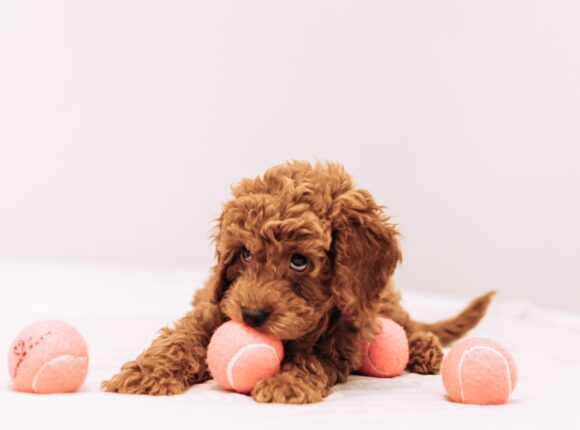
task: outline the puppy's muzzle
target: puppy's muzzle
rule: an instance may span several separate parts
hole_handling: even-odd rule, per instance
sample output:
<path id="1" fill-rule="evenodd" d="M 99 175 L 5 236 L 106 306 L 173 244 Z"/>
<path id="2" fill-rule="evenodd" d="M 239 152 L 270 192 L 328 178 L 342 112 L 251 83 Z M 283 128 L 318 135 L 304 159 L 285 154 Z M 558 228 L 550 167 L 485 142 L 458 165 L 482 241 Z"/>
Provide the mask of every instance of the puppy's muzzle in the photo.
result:
<path id="1" fill-rule="evenodd" d="M 252 327 L 256 327 L 260 326 L 265 322 L 270 313 L 262 309 L 255 309 L 244 307 L 242 307 L 242 318 L 246 324 Z"/>

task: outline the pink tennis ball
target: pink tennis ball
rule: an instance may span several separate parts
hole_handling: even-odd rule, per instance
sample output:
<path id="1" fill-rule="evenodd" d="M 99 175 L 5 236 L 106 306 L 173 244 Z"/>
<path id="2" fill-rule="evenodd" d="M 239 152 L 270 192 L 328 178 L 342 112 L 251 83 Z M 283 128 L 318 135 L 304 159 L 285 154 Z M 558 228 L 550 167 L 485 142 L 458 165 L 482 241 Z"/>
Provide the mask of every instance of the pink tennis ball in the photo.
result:
<path id="1" fill-rule="evenodd" d="M 267 336 L 241 323 L 230 321 L 225 323 L 216 330 L 209 343 L 207 354 L 207 361 L 209 369 L 214 379 L 224 388 L 241 393 L 250 393 L 255 384 L 261 380 L 274 375 L 279 371 L 284 352 L 281 341 Z"/>
<path id="2" fill-rule="evenodd" d="M 359 372 L 364 375 L 378 377 L 392 377 L 397 376 L 406 368 L 409 358 L 409 347 L 407 337 L 404 329 L 398 324 L 392 320 L 384 318 L 377 318 L 380 325 L 380 333 L 378 333 L 372 342 L 365 341 L 361 346 L 361 364 Z"/>
<path id="3" fill-rule="evenodd" d="M 492 340 L 480 338 L 472 338 L 461 342 L 451 349 L 443 361 L 441 374 L 444 386 L 451 400 L 455 402 L 484 405 L 491 405 L 502 404 L 507 402 L 517 382 L 517 369 L 514 360 L 511 355 L 503 346 Z"/>
<path id="4" fill-rule="evenodd" d="M 84 382 L 88 368 L 88 359 L 87 344 L 81 335 L 70 325 L 61 321 L 50 320 L 38 322 L 28 326 L 19 333 L 12 343 L 8 355 L 8 365 L 11 381 L 16 391 L 35 393 L 63 393 L 76 391 Z"/>

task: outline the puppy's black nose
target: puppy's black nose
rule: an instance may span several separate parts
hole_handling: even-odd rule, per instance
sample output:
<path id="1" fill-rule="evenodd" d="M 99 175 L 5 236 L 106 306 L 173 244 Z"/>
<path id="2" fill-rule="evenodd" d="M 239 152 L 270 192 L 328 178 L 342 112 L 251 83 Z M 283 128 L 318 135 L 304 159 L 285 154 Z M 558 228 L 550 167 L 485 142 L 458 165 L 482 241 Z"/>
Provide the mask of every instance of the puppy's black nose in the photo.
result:
<path id="1" fill-rule="evenodd" d="M 259 309 L 254 309 L 250 308 L 242 307 L 242 315 L 244 322 L 250 326 L 255 327 L 262 325 L 267 318 L 269 313 L 263 310 Z"/>

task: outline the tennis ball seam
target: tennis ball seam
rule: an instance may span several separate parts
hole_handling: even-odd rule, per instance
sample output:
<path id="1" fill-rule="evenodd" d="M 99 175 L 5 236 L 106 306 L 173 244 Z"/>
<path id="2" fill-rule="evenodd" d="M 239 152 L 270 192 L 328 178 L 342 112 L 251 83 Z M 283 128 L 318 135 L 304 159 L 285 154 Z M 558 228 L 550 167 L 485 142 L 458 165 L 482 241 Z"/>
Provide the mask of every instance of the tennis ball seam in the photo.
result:
<path id="1" fill-rule="evenodd" d="M 461 401 L 465 404 L 465 396 L 463 386 L 462 375 L 462 371 L 463 363 L 467 357 L 470 353 L 476 350 L 486 350 L 491 352 L 495 354 L 500 357 L 504 365 L 506 370 L 507 384 L 508 390 L 507 397 L 508 399 L 512 391 L 511 376 L 511 372 L 510 367 L 508 361 L 501 352 L 493 348 L 487 346 L 477 345 L 470 347 L 462 353 L 458 363 L 458 379 L 460 391 Z"/>
<path id="2" fill-rule="evenodd" d="M 62 354 L 42 364 L 42 366 L 38 369 L 33 378 L 32 385 L 32 389 L 34 393 L 38 393 L 37 386 L 39 377 L 42 373 L 47 367 L 64 359 L 73 358 L 87 358 L 84 356 L 77 356 L 70 354 Z"/>
<path id="3" fill-rule="evenodd" d="M 264 348 L 272 352 L 277 360 L 280 361 L 280 358 L 277 353 L 274 347 L 265 343 L 261 343 L 257 344 L 252 344 L 246 345 L 239 349 L 230 360 L 226 370 L 226 374 L 227 380 L 233 390 L 238 391 L 237 387 L 235 385 L 233 375 L 233 369 L 236 363 L 242 356 L 245 352 L 251 349 Z"/>
<path id="4" fill-rule="evenodd" d="M 372 369 L 372 370 L 381 375 L 385 376 L 389 376 L 389 374 L 385 371 L 381 370 L 375 366 L 375 365 L 370 356 L 370 348 L 371 344 L 367 342 L 365 350 L 364 351 L 365 357 L 367 362 Z"/>

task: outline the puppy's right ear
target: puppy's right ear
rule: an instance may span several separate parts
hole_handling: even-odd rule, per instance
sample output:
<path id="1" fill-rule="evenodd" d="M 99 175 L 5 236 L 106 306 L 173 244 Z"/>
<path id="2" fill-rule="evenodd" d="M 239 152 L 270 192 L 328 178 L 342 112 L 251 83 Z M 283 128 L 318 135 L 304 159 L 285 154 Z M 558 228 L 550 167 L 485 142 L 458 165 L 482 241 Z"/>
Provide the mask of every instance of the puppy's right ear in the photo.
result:
<path id="1" fill-rule="evenodd" d="M 228 269 L 236 257 L 235 253 L 231 251 L 220 253 L 218 249 L 216 252 L 217 262 L 212 269 L 210 277 L 207 282 L 205 287 L 210 295 L 210 300 L 216 304 L 220 302 L 232 281 L 228 273 Z"/>
<path id="2" fill-rule="evenodd" d="M 235 277 L 235 266 L 235 262 L 238 257 L 238 253 L 236 247 L 229 243 L 222 234 L 224 231 L 224 211 L 218 219 L 212 233 L 212 238 L 215 248 L 215 255 L 216 263 L 212 268 L 208 279 L 203 287 L 196 296 L 196 300 L 201 299 L 216 304 L 220 302 Z"/>

